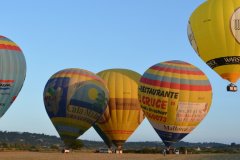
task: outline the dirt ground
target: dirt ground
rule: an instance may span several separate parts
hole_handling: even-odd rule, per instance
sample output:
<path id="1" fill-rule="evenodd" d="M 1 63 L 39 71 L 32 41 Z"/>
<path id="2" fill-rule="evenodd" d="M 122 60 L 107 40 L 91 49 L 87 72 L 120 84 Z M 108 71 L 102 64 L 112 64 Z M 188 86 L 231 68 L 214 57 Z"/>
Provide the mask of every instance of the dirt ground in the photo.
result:
<path id="1" fill-rule="evenodd" d="M 168 155 L 164 156 L 160 154 L 121 154 L 123 155 L 117 154 L 95 153 L 70 153 L 66 154 L 58 153 L 49 153 L 27 152 L 0 152 L 0 160 L 240 160 L 240 154 L 212 154 L 206 155 L 208 154 L 194 155 Z"/>

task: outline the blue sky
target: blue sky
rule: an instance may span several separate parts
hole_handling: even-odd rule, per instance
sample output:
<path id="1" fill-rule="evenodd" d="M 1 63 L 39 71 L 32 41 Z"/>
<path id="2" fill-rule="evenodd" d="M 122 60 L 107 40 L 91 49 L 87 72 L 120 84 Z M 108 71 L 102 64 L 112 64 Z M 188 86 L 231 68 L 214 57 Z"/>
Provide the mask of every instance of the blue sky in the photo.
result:
<path id="1" fill-rule="evenodd" d="M 48 117 L 43 102 L 43 90 L 46 83 L 50 76 L 60 70 L 67 68 L 82 68 L 96 73 L 104 69 L 117 68 L 127 68 L 143 74 L 146 69 L 154 64 L 168 60 L 181 60 L 189 62 L 203 70 L 209 78 L 213 88 L 213 100 L 212 107 L 208 115 L 198 127 L 183 140 L 193 142 L 208 142 L 212 141 L 226 143 L 236 142 L 240 144 L 240 139 L 239 135 L 240 131 L 240 103 L 239 92 L 235 93 L 230 93 L 226 92 L 226 86 L 228 82 L 222 79 L 205 64 L 195 53 L 188 41 L 187 34 L 187 26 L 189 17 L 196 7 L 205 0 L 196 0 L 192 1 L 186 0 L 171 0 L 165 1 L 153 0 L 72 0 L 32 1 L 28 0 L 14 1 L 2 1 L 0 13 L 1 17 L 0 34 L 9 38 L 18 44 L 24 52 L 27 64 L 27 76 L 23 87 L 15 102 L 0 120 L 0 130 L 24 132 L 23 131 L 53 135 L 57 135 L 56 131 Z M 129 141 L 161 141 L 146 119 L 129 139 Z M 80 139 L 101 140 L 94 130 L 90 128 Z"/>

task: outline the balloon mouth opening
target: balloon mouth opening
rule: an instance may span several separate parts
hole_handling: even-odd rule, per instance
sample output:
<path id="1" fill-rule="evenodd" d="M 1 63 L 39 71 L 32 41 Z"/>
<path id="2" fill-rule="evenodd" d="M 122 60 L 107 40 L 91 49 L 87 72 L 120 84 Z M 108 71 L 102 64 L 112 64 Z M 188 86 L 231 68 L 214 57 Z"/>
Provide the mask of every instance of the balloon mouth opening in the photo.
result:
<path id="1" fill-rule="evenodd" d="M 125 142 L 125 140 L 112 140 L 112 142 L 117 148 L 118 149 L 122 149 L 122 147 Z"/>
<path id="2" fill-rule="evenodd" d="M 166 148 L 171 148 L 175 142 L 165 141 L 163 141 L 164 144 Z"/>

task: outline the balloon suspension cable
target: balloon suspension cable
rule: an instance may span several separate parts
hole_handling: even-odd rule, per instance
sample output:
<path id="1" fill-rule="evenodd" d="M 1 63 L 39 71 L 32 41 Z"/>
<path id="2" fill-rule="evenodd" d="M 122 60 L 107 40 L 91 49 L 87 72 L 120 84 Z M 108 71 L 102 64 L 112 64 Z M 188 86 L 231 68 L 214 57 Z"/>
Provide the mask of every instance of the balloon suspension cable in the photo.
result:
<path id="1" fill-rule="evenodd" d="M 234 83 L 230 83 L 227 87 L 227 91 L 232 92 L 237 92 L 238 88 L 237 87 Z"/>

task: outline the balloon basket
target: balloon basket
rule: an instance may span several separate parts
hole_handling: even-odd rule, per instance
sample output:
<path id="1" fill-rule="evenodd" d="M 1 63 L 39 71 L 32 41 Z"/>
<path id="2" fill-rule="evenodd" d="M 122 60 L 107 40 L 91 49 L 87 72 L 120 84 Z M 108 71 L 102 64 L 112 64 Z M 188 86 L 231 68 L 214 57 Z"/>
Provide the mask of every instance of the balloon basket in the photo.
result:
<path id="1" fill-rule="evenodd" d="M 237 90 L 238 90 L 236 85 L 232 83 L 227 86 L 227 91 L 232 92 L 237 92 Z"/>
<path id="2" fill-rule="evenodd" d="M 122 154 L 124 152 L 120 149 L 121 150 L 117 149 L 116 149 L 115 153 L 118 154 Z"/>

